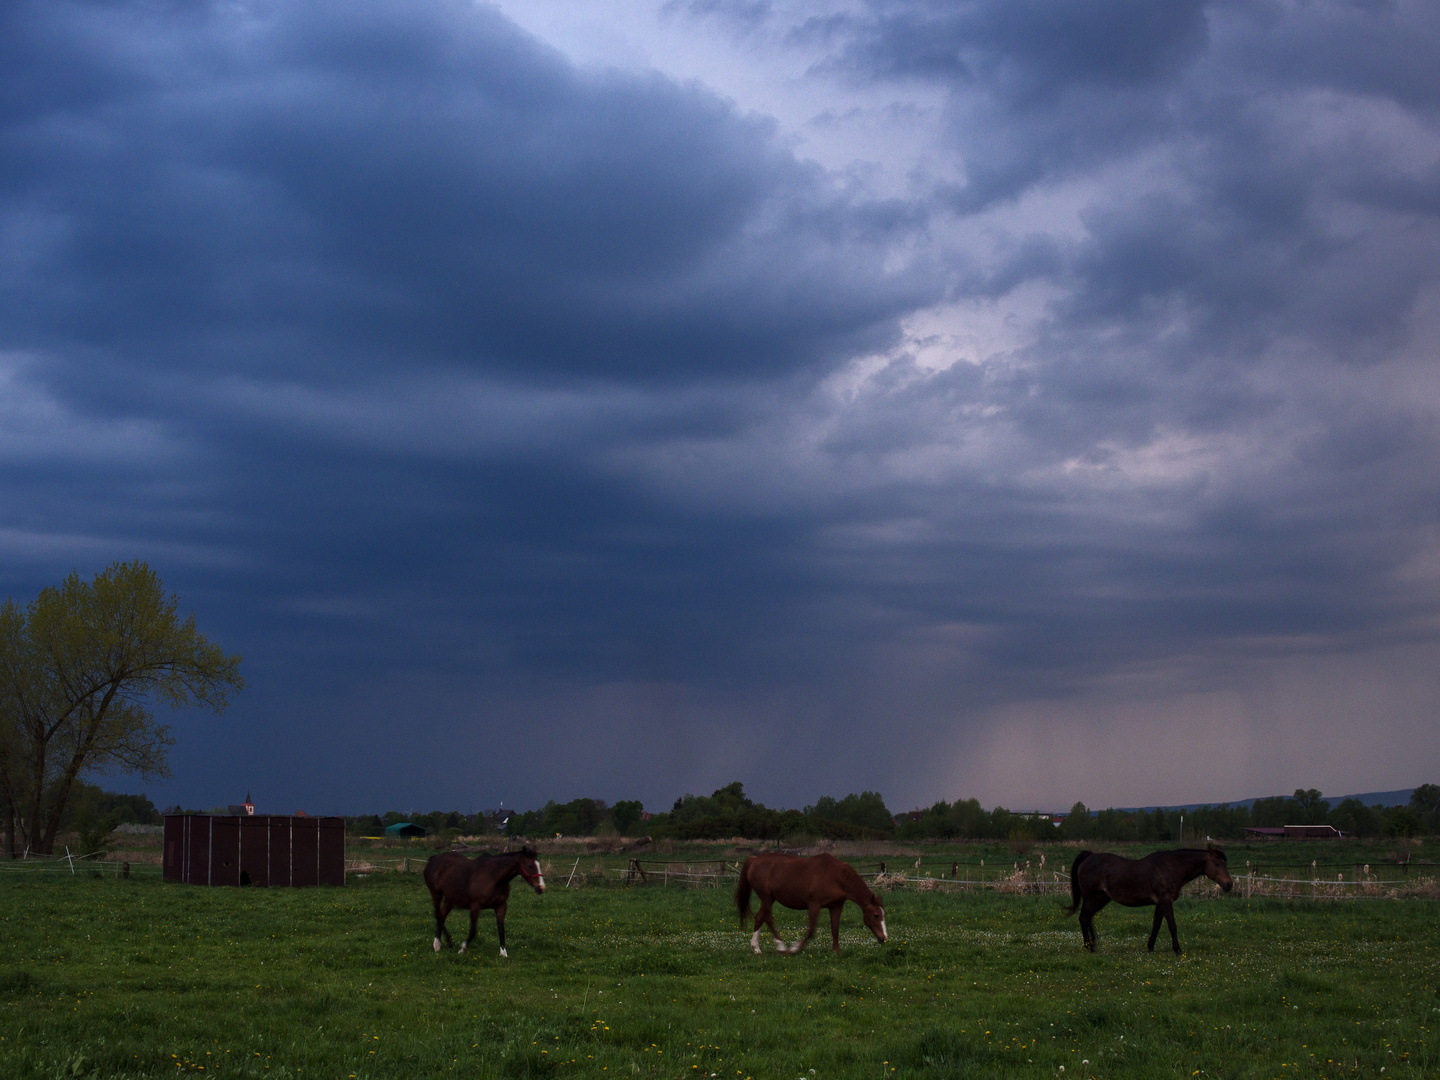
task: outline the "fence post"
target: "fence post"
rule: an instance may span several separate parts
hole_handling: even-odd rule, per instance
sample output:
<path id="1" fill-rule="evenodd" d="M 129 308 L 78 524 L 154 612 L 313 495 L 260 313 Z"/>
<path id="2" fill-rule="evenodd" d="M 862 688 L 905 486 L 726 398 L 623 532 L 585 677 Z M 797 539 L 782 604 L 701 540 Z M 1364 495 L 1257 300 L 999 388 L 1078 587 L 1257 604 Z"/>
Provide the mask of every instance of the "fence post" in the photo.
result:
<path id="1" fill-rule="evenodd" d="M 66 847 L 66 856 L 69 863 L 70 869 L 73 877 L 75 874 L 74 866 L 73 863 L 73 859 L 67 845 Z"/>

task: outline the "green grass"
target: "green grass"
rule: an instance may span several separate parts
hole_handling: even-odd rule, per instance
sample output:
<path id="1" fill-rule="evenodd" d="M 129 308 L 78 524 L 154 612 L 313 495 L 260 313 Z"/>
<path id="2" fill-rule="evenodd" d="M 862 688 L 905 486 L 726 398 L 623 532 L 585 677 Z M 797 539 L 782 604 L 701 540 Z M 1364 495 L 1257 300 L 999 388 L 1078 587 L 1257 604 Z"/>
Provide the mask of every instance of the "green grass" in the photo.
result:
<path id="1" fill-rule="evenodd" d="M 507 961 L 498 958 L 492 915 L 484 913 L 474 953 L 433 955 L 426 891 L 416 876 L 378 875 L 340 889 L 229 889 L 14 873 L 0 877 L 0 1077 L 151 1076 L 203 1071 L 224 1076 L 327 1078 L 546 1076 L 772 1078 L 1009 1076 L 1128 1077 L 1437 1076 L 1440 1064 L 1432 1032 L 1440 1021 L 1440 904 L 1423 900 L 1322 903 L 1185 898 L 1176 906 L 1184 956 L 1144 951 L 1151 911 L 1109 907 L 1097 917 L 1101 951 L 1091 957 L 1052 897 L 900 891 L 887 895 L 891 944 L 878 946 L 848 909 L 839 958 L 830 953 L 825 923 L 806 954 L 753 956 L 724 890 L 614 887 L 512 893 Z M 788 939 L 799 930 L 801 915 L 787 911 L 780 922 Z"/>

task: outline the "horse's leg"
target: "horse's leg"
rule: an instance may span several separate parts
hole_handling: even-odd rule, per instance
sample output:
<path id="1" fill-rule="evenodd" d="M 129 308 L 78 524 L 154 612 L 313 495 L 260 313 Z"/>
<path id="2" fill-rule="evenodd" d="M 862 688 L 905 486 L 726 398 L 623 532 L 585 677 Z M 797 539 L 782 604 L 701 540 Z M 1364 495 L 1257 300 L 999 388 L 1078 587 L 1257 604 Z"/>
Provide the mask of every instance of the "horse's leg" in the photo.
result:
<path id="1" fill-rule="evenodd" d="M 832 947 L 837 956 L 840 952 L 839 935 L 843 906 L 843 902 L 833 905 L 829 908 L 832 937 Z"/>
<path id="2" fill-rule="evenodd" d="M 1147 951 L 1153 951 L 1155 944 L 1164 916 L 1162 903 L 1157 903 L 1153 919 L 1151 932 L 1147 944 Z"/>
<path id="3" fill-rule="evenodd" d="M 760 940 L 760 930 L 770 919 L 770 902 L 764 895 L 757 890 L 756 893 L 759 904 L 754 919 L 754 931 L 751 942 L 752 951 L 757 955 L 761 953 Z"/>
<path id="4" fill-rule="evenodd" d="M 454 944 L 446 926 L 446 921 L 452 907 L 450 901 L 441 894 L 436 894 L 434 898 L 436 923 L 436 932 L 433 944 L 434 951 L 437 953 L 441 950 L 442 938 L 449 944 Z"/>
<path id="5" fill-rule="evenodd" d="M 762 897 L 755 921 L 755 932 L 752 936 L 752 948 L 757 954 L 760 952 L 759 937 L 761 926 L 768 926 L 777 951 L 785 951 L 785 944 L 779 935 L 774 921 L 773 910 L 773 897 Z"/>
<path id="6" fill-rule="evenodd" d="M 503 901 L 497 905 L 495 909 L 497 925 L 497 932 L 500 946 L 499 953 L 500 957 L 508 957 L 505 945 L 504 916 L 505 916 L 506 903 Z"/>
<path id="7" fill-rule="evenodd" d="M 471 943 L 472 944 L 477 934 L 477 926 L 478 916 L 480 909 L 480 903 L 477 901 L 472 903 L 470 910 L 470 930 L 469 935 L 466 939 L 460 946 L 458 951 L 463 954 Z"/>
<path id="8" fill-rule="evenodd" d="M 1082 902 L 1079 918 L 1084 945 L 1093 953 L 1096 948 L 1096 935 L 1093 922 L 1094 915 L 1110 902 L 1108 897 L 1101 894 L 1086 896 Z"/>
<path id="9" fill-rule="evenodd" d="M 817 927 L 819 912 L 819 905 L 812 903 L 808 909 L 808 926 L 804 934 L 789 951 L 792 955 L 801 952 L 815 932 Z"/>
<path id="10" fill-rule="evenodd" d="M 1176 924 L 1173 913 L 1173 901 L 1167 900 L 1163 902 L 1163 910 L 1172 938 L 1172 944 L 1173 950 L 1176 955 L 1180 955 L 1181 951 Z"/>

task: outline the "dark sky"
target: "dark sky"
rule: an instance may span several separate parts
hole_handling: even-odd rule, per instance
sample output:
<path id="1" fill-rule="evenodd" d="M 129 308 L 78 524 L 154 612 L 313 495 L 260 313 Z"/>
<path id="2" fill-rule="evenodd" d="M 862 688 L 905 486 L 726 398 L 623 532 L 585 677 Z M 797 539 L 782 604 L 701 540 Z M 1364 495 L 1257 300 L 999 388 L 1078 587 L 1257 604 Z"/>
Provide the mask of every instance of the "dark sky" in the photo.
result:
<path id="1" fill-rule="evenodd" d="M 172 780 L 103 782 L 205 807 L 253 793 L 263 811 L 531 806 L 553 797 L 640 798 L 653 810 L 736 779 L 772 806 L 877 788 L 894 809 L 969 796 L 1015 809 L 1232 799 L 1313 786 L 1335 794 L 1440 780 L 1440 5 L 1429 2 L 1061 0 L 673 0 L 76 2 L 12 0 L 0 7 L 0 593 L 24 601 L 68 573 L 143 558 L 217 642 L 243 656 L 248 687 L 225 716 L 175 715 Z"/>

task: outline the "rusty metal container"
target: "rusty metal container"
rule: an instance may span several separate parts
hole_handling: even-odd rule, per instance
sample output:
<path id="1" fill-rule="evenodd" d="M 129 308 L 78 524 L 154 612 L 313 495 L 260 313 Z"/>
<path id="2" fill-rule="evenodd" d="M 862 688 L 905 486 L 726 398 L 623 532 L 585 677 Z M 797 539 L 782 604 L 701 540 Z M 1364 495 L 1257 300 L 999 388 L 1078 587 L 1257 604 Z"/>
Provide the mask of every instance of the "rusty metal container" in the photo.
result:
<path id="1" fill-rule="evenodd" d="M 166 815 L 164 840 L 163 879 L 205 885 L 310 886 L 320 884 L 344 886 L 344 821 L 343 817 L 194 815 Z"/>

